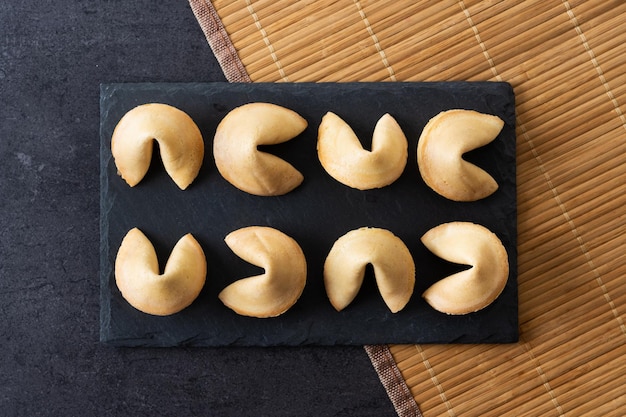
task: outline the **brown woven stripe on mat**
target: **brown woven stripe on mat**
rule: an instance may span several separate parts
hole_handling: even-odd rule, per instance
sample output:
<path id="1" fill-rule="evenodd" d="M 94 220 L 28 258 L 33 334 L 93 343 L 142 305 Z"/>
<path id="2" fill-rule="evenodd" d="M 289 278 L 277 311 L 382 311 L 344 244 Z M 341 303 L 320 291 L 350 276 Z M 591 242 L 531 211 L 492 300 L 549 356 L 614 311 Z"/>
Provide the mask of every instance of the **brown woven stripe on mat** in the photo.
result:
<path id="1" fill-rule="evenodd" d="M 250 82 L 251 80 L 238 55 L 222 23 L 213 6 L 209 0 L 189 0 L 190 5 L 210 46 L 226 77 L 229 82 Z"/>
<path id="2" fill-rule="evenodd" d="M 216 0 L 212 4 L 251 81 L 397 81 L 500 80 L 511 82 L 515 90 L 517 114 L 518 245 L 520 342 L 512 345 L 393 345 L 388 347 L 404 381 L 425 416 L 503 416 L 626 416 L 626 255 L 626 24 L 626 2 L 619 0 L 542 0 L 486 2 L 475 0 L 414 1 L 354 0 L 281 1 L 271 0 Z"/>
<path id="3" fill-rule="evenodd" d="M 423 417 L 417 404 L 406 384 L 401 373 L 396 365 L 395 361 L 387 345 L 366 345 L 364 348 L 370 359 L 397 413 L 401 417 Z"/>

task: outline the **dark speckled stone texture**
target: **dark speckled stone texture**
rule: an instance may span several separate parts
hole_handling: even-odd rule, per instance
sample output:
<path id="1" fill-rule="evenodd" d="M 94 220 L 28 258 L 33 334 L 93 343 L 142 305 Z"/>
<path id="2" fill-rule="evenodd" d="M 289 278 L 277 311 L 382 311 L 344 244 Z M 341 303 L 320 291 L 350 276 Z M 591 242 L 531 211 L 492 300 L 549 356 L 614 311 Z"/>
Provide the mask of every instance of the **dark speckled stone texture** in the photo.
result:
<path id="1" fill-rule="evenodd" d="M 30 416 L 392 416 L 396 414 L 362 347 L 248 348 L 187 348 L 161 349 L 108 347 L 99 342 L 99 84 L 114 82 L 194 82 L 225 80 L 186 1 L 58 1 L 47 3 L 29 0 L 3 2 L 0 12 L 0 348 L 0 416 Z"/>
<path id="2" fill-rule="evenodd" d="M 354 345 L 392 343 L 500 343 L 518 340 L 516 262 L 515 113 L 513 90 L 509 84 L 488 82 L 397 83 L 171 83 L 103 84 L 101 92 L 102 176 L 102 339 L 118 346 L 199 346 Z M 254 197 L 233 187 L 218 174 L 211 154 L 213 135 L 224 115 L 233 108 L 250 101 L 271 102 L 293 110 L 310 122 L 306 130 L 287 143 L 271 149 L 302 172 L 305 180 L 299 187 L 282 197 Z M 110 151 L 111 134 L 121 117 L 138 103 L 165 102 L 187 112 L 200 127 L 208 153 L 195 183 L 181 193 L 156 158 L 140 184 L 131 188 L 119 176 Z M 505 289 L 493 304 L 473 314 L 454 316 L 438 313 L 420 297 L 426 288 L 459 268 L 436 257 L 419 240 L 430 228 L 449 221 L 471 221 L 485 226 L 501 239 L 509 255 L 510 275 Z M 129 306 L 116 286 L 113 272 L 116 254 L 123 237 L 132 227 L 139 227 L 152 241 L 163 266 L 172 245 L 185 233 L 192 233 L 204 249 L 209 272 L 202 292 L 190 307 L 169 317 L 148 316 Z M 506 124 L 494 142 L 472 152 L 472 161 L 493 175 L 500 187 L 495 194 L 475 202 L 454 202 L 437 195 L 422 181 L 416 165 L 417 139 L 430 117 L 450 108 L 472 109 L 501 117 Z M 237 315 L 219 301 L 218 293 L 234 280 L 251 275 L 250 265 L 237 258 L 222 240 L 231 231 L 251 225 L 272 226 L 294 238 L 301 246 L 307 261 L 307 283 L 297 303 L 281 316 L 262 320 Z M 416 283 L 412 298 L 401 312 L 392 314 L 382 300 L 370 268 L 355 300 L 339 314 L 330 304 L 323 285 L 323 264 L 334 241 L 348 231 L 367 226 L 388 229 L 405 242 L 416 263 Z M 318 161 L 316 149 L 318 123 L 328 110 L 341 114 L 362 138 L 370 136 L 374 125 L 385 111 L 393 115 L 408 138 L 410 158 L 402 175 L 393 184 L 379 189 L 363 191 L 352 189 L 329 177 Z"/>

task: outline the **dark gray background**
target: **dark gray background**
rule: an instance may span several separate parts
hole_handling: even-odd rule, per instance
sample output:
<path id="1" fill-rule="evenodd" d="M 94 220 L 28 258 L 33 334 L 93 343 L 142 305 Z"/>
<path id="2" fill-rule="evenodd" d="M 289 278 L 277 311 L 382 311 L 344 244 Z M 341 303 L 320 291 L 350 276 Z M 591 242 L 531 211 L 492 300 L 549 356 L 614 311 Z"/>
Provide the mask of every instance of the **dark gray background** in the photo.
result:
<path id="1" fill-rule="evenodd" d="M 127 415 L 276 416 L 392 416 L 396 414 L 362 347 L 250 348 L 119 349 L 99 344 L 99 134 L 99 84 L 113 82 L 185 82 L 225 80 L 186 1 L 46 1 L 4 1 L 0 10 L 0 255 L 0 415 L 5 416 L 123 416 Z"/>

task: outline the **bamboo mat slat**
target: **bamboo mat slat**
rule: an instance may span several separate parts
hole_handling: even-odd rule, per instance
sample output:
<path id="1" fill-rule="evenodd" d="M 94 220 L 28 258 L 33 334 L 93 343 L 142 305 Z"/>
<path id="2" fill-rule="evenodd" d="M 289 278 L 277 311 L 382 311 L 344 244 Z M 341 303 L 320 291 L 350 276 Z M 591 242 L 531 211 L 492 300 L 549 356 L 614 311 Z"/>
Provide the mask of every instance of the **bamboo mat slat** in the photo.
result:
<path id="1" fill-rule="evenodd" d="M 619 0 L 542 0 L 489 2 L 476 0 L 413 1 L 356 0 L 215 0 L 212 4 L 252 82 L 357 81 L 417 81 L 492 80 L 511 82 L 516 94 L 517 126 L 518 244 L 520 342 L 509 345 L 392 345 L 388 347 L 400 373 L 424 416 L 565 416 L 625 416 L 626 412 L 626 28 L 626 2 Z"/>

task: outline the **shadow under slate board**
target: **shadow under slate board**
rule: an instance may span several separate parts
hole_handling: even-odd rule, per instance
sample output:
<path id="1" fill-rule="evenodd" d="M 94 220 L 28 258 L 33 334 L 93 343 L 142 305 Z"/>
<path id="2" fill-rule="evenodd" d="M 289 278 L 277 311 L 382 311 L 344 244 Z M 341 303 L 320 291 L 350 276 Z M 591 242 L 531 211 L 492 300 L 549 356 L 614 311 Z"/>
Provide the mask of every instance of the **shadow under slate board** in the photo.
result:
<path id="1" fill-rule="evenodd" d="M 490 82 L 444 82 L 440 83 L 268 83 L 235 84 L 223 83 L 176 83 L 106 84 L 101 86 L 101 341 L 118 346 L 201 346 L 350 345 L 393 343 L 506 343 L 518 340 L 516 221 L 515 112 L 514 95 L 510 84 Z M 292 163 L 304 176 L 304 182 L 292 192 L 278 197 L 260 197 L 247 194 L 223 180 L 216 168 L 212 153 L 212 141 L 217 125 L 231 109 L 250 102 L 269 102 L 292 109 L 309 121 L 306 131 L 288 142 L 265 149 Z M 431 228 L 449 221 L 471 221 L 487 227 L 500 238 L 509 253 L 510 275 L 505 290 L 494 303 L 479 312 L 452 317 L 435 311 L 421 297 L 421 293 L 433 283 L 463 268 L 439 259 L 425 248 L 419 238 Z M 118 176 L 110 148 L 111 134 L 123 115 L 136 106 L 151 102 L 169 103 L 190 115 L 201 129 L 205 143 L 205 159 L 197 179 L 184 192 L 166 175 L 156 149 L 150 169 L 144 180 L 132 189 Z M 207 256 L 208 272 L 205 287 L 192 305 L 177 314 L 164 317 L 151 316 L 134 309 L 120 295 L 113 272 L 116 254 L 123 237 L 134 226 L 142 230 L 155 246 L 162 269 L 174 245 L 185 233 L 193 233 Z M 441 111 L 459 108 L 500 116 L 506 124 L 497 139 L 465 157 L 489 172 L 501 187 L 486 199 L 469 203 L 454 202 L 441 197 L 425 185 L 419 174 L 416 153 L 418 138 L 427 121 Z M 239 316 L 222 304 L 217 294 L 230 283 L 261 271 L 235 256 L 224 242 L 224 237 L 233 230 L 254 225 L 274 227 L 295 239 L 304 251 L 308 266 L 307 284 L 300 299 L 290 310 L 276 318 L 261 319 Z M 412 298 L 403 310 L 393 315 L 382 301 L 370 267 L 358 296 L 345 310 L 337 313 L 328 301 L 323 284 L 323 263 L 334 241 L 351 230 L 366 226 L 388 229 L 402 239 L 412 253 L 416 266 L 416 283 Z M 409 159 L 401 178 L 385 188 L 363 191 L 350 188 L 331 178 L 320 165 L 316 152 L 317 130 L 322 117 L 328 110 L 338 114 L 352 127 L 367 149 L 370 145 L 374 126 L 383 113 L 390 113 L 402 128 L 409 142 Z"/>

